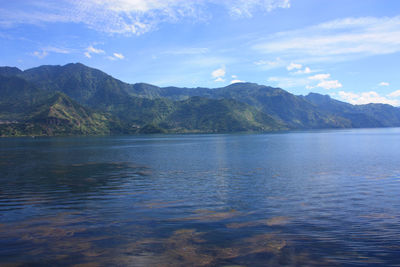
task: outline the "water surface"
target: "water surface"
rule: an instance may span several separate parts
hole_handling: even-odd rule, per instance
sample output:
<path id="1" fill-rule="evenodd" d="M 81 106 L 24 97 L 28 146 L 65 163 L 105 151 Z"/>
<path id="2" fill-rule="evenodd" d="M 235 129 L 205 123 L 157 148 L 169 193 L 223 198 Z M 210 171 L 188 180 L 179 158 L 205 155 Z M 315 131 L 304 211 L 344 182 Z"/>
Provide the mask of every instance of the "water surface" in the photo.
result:
<path id="1" fill-rule="evenodd" d="M 109 137 L 53 138 L 0 138 L 0 265 L 108 266 L 113 265 L 148 266 L 264 266 L 269 265 L 298 266 L 400 266 L 400 128 L 383 129 L 333 130 L 267 134 L 203 135 L 164 135 Z"/>

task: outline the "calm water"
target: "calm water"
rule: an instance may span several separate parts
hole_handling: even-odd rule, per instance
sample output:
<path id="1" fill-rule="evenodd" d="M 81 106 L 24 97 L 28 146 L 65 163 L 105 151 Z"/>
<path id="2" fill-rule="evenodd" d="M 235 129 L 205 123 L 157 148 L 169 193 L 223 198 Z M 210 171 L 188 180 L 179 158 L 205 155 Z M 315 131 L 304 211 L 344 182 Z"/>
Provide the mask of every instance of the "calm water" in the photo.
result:
<path id="1" fill-rule="evenodd" d="M 0 265 L 81 265 L 96 266 L 125 265 L 136 266 L 271 266 L 275 265 L 298 266 L 400 266 L 400 128 L 300 132 L 254 135 L 175 135 L 87 138 L 0 138 Z"/>

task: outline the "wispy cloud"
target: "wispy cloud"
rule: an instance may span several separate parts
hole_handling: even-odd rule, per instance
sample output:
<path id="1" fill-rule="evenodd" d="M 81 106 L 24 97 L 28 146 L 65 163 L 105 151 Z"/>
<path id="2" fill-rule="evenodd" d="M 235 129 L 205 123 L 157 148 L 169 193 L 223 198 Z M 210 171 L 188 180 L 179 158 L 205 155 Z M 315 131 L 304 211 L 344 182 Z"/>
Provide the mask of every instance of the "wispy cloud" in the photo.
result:
<path id="1" fill-rule="evenodd" d="M 337 89 L 343 87 L 341 83 L 337 80 L 324 80 L 320 82 L 316 85 L 316 87 L 320 87 L 328 90 L 331 89 Z"/>
<path id="2" fill-rule="evenodd" d="M 261 67 L 262 69 L 267 70 L 283 67 L 287 64 L 286 62 L 279 57 L 277 57 L 273 60 L 258 60 L 254 62 L 254 64 Z"/>
<path id="3" fill-rule="evenodd" d="M 34 56 L 40 59 L 45 58 L 48 54 L 48 52 L 44 50 L 40 51 L 35 51 L 31 54 Z"/>
<path id="4" fill-rule="evenodd" d="M 289 71 L 295 71 L 290 73 L 292 74 L 309 74 L 313 72 L 309 67 L 306 67 L 301 64 L 291 62 L 286 68 Z"/>
<path id="5" fill-rule="evenodd" d="M 329 74 L 318 74 L 308 77 L 308 79 L 313 80 L 324 80 L 329 79 L 331 75 Z"/>
<path id="6" fill-rule="evenodd" d="M 230 84 L 239 83 L 244 83 L 245 81 L 238 79 L 238 76 L 236 75 L 231 75 L 232 80 L 231 80 Z"/>
<path id="7" fill-rule="evenodd" d="M 305 67 L 304 69 L 301 69 L 293 73 L 296 74 L 309 74 L 313 72 L 309 67 Z"/>
<path id="8" fill-rule="evenodd" d="M 211 73 L 212 77 L 216 80 L 213 81 L 218 82 L 224 82 L 225 80 L 224 78 L 226 73 L 225 66 L 222 67 L 215 70 Z"/>
<path id="9" fill-rule="evenodd" d="M 339 19 L 310 27 L 293 31 L 281 32 L 270 36 L 266 39 L 260 40 L 253 48 L 263 53 L 270 54 L 283 54 L 292 59 L 307 59 L 309 62 L 314 61 L 333 61 L 348 60 L 359 57 L 394 53 L 400 51 L 400 16 L 379 18 L 371 17 Z"/>
<path id="10" fill-rule="evenodd" d="M 276 86 L 284 89 L 293 88 L 297 88 L 309 86 L 310 82 L 307 78 L 301 77 L 278 77 L 274 76 L 276 77 L 269 77 L 267 80 L 272 83 Z"/>
<path id="11" fill-rule="evenodd" d="M 275 9 L 280 8 L 290 8 L 290 0 L 227 0 L 218 2 L 224 3 L 229 9 L 231 15 L 235 17 L 252 17 L 252 14 L 256 11 L 263 10 L 269 12 Z M 216 3 L 219 1 L 209 1 Z"/>
<path id="12" fill-rule="evenodd" d="M 390 104 L 391 105 L 398 106 L 400 103 L 398 100 L 394 99 L 390 99 L 386 97 L 382 96 L 378 93 L 374 91 L 358 93 L 340 91 L 338 94 L 340 98 L 341 99 L 352 104 L 356 104 L 357 105 L 361 104 L 376 103 Z"/>
<path id="13" fill-rule="evenodd" d="M 391 85 L 387 82 L 382 82 L 378 84 L 380 85 L 378 86 L 385 87 Z"/>
<path id="14" fill-rule="evenodd" d="M 329 80 L 331 76 L 330 74 L 318 74 L 308 77 L 309 80 L 319 82 L 315 85 L 313 86 L 309 85 L 305 87 L 308 89 L 311 89 L 319 87 L 322 88 L 329 90 L 330 89 L 336 89 L 341 88 L 344 86 L 337 80 Z"/>
<path id="15" fill-rule="evenodd" d="M 387 95 L 389 96 L 387 97 L 396 98 L 400 97 L 400 90 L 397 90 L 393 92 Z"/>
<path id="16" fill-rule="evenodd" d="M 123 54 L 119 53 L 113 53 L 113 56 L 118 59 L 122 59 L 121 60 L 125 58 Z"/>
<path id="17" fill-rule="evenodd" d="M 40 59 L 47 57 L 50 53 L 67 54 L 71 53 L 71 50 L 69 49 L 64 48 L 54 47 L 49 46 L 33 52 L 32 55 L 39 58 Z"/>
<path id="18" fill-rule="evenodd" d="M 118 60 L 122 60 L 126 57 L 121 53 L 113 53 L 113 55 L 111 56 L 107 56 L 108 59 L 113 61 Z"/>
<path id="19" fill-rule="evenodd" d="M 300 69 L 302 68 L 302 64 L 298 64 L 291 62 L 293 63 L 291 63 L 286 67 L 288 71 L 291 71 L 296 69 Z"/>
<path id="20" fill-rule="evenodd" d="M 92 56 L 92 54 L 104 54 L 105 52 L 104 50 L 97 48 L 92 47 L 94 46 L 89 46 L 84 53 L 84 54 L 87 58 L 91 58 Z"/>
<path id="21" fill-rule="evenodd" d="M 61 0 L 54 3 L 50 3 L 44 0 L 31 0 L 24 5 L 25 11 L 18 9 L 10 9 L 0 8 L 0 26 L 5 27 L 11 27 L 21 24 L 36 24 L 34 25 L 49 23 L 81 23 L 94 30 L 114 34 L 130 34 L 139 35 L 155 29 L 160 23 L 169 22 L 176 22 L 182 19 L 189 17 L 202 22 L 210 16 L 207 8 L 213 5 L 223 6 L 233 17 L 247 17 L 252 16 L 253 12 L 262 10 L 269 12 L 278 8 L 290 8 L 290 0 L 199 0 L 195 1 L 179 0 L 110 0 L 106 1 L 96 0 L 87 0 L 83 1 L 73 0 Z"/>
<path id="22" fill-rule="evenodd" d="M 245 81 L 237 79 L 235 79 L 231 81 L 230 84 L 239 83 L 244 83 Z"/>

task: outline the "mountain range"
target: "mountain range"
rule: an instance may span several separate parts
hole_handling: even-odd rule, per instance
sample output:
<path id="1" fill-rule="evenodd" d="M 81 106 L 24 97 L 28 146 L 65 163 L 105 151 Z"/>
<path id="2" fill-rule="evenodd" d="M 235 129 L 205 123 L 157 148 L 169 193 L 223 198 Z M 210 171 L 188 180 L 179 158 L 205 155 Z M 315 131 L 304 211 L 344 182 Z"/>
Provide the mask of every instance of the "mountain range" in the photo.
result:
<path id="1" fill-rule="evenodd" d="M 23 71 L 14 67 L 0 67 L 0 136 L 17 136 L 100 135 L 146 133 L 218 133 L 247 131 L 258 132 L 298 129 L 381 127 L 400 127 L 400 108 L 384 104 L 353 105 L 333 99 L 326 95 L 311 93 L 306 96 L 296 96 L 282 89 L 251 83 L 237 83 L 224 87 L 211 89 L 203 88 L 160 87 L 145 83 L 127 84 L 99 70 L 77 63 L 61 66 L 41 66 Z"/>

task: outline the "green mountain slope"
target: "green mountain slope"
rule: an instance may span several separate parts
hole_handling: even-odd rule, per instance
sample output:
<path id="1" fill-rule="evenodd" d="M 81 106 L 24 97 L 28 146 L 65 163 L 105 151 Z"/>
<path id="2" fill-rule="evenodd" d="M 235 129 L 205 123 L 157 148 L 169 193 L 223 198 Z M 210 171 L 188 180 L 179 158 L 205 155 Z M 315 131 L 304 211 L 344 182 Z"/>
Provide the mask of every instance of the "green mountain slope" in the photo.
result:
<path id="1" fill-rule="evenodd" d="M 40 103 L 36 103 L 30 107 L 28 112 L 18 113 L 15 114 L 16 120 L 3 121 L 0 125 L 0 136 L 24 136 L 28 135 L 41 136 L 70 135 L 106 135 L 118 132 L 120 127 L 117 122 L 112 121 L 107 115 L 91 111 L 81 106 L 62 93 L 56 92 L 44 99 Z"/>
<path id="2" fill-rule="evenodd" d="M 90 110 L 80 105 L 64 94 L 57 92 L 47 92 L 39 89 L 23 79 L 16 77 L 8 77 L 0 76 L 0 136 L 39 135 L 100 135 L 109 134 L 120 130 L 120 126 L 117 121 L 112 120 L 110 116 Z"/>
<path id="3" fill-rule="evenodd" d="M 182 132 L 225 132 L 248 131 L 269 131 L 283 129 L 339 128 L 358 127 L 379 127 L 400 126 L 400 108 L 379 104 L 373 104 L 357 106 L 331 99 L 330 97 L 316 94 L 305 96 L 296 96 L 284 90 L 252 83 L 238 83 L 216 89 L 200 88 L 158 87 L 147 83 L 126 84 L 99 70 L 78 63 L 62 66 L 42 66 L 23 71 L 12 67 L 0 67 L 0 135 L 20 134 L 51 135 L 131 133 Z"/>
<path id="4" fill-rule="evenodd" d="M 222 99 L 220 100 L 197 97 L 193 97 L 186 100 L 180 101 L 176 110 L 167 117 L 163 123 L 177 132 L 184 131 L 190 131 L 211 132 L 215 133 L 220 132 L 259 131 L 268 131 L 285 129 L 284 126 L 276 121 L 271 117 L 246 104 L 230 99 Z"/>
<path id="5" fill-rule="evenodd" d="M 279 88 L 269 87 L 251 83 L 237 83 L 223 88 L 216 89 L 215 95 L 220 98 L 230 98 L 238 100 L 260 109 L 260 110 L 285 124 L 291 128 L 301 129 L 318 128 L 328 128 L 347 127 L 348 123 L 341 118 L 331 115 L 322 114 L 315 106 L 304 100 Z"/>
<path id="6" fill-rule="evenodd" d="M 99 70 L 91 68 L 79 63 L 73 64 L 72 63 L 64 66 L 51 66 L 47 65 L 34 68 L 18 73 L 17 76 L 26 80 L 32 83 L 39 88 L 48 91 L 58 91 L 67 95 L 79 103 L 90 106 L 95 106 L 99 104 L 105 106 L 122 102 L 128 95 L 127 90 L 131 85 L 122 82 Z M 0 68 L 0 75 L 3 71 Z"/>

